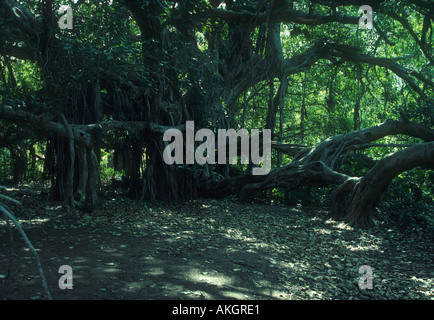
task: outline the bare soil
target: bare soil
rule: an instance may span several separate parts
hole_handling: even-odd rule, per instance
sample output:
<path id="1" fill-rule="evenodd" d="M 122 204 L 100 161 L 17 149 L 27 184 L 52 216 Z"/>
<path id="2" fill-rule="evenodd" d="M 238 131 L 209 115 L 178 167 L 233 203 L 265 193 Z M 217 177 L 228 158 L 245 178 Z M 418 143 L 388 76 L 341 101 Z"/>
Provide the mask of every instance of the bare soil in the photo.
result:
<path id="1" fill-rule="evenodd" d="M 67 220 L 60 204 L 48 201 L 46 189 L 29 186 L 8 189 L 6 193 L 23 203 L 23 209 L 9 205 L 39 254 L 52 298 L 58 300 L 109 299 L 113 300 L 136 299 L 142 300 L 187 299 L 311 300 L 362 299 L 411 299 L 432 300 L 434 296 L 434 265 L 432 239 L 420 229 L 411 232 L 388 226 L 380 220 L 374 229 L 366 230 L 352 228 L 342 222 L 331 219 L 328 212 L 322 208 L 286 207 L 278 205 L 241 204 L 234 200 L 215 200 L 203 199 L 179 203 L 168 203 L 135 201 L 120 195 L 107 196 L 101 209 L 91 214 L 81 212 L 77 220 Z M 4 220 L 0 220 L 0 299 L 13 300 L 47 300 L 34 257 L 15 228 L 13 246 L 14 257 L 10 263 L 10 245 L 8 229 Z M 73 289 L 60 289 L 58 284 L 61 275 L 58 268 L 63 265 L 70 265 L 73 271 Z M 371 266 L 373 274 L 373 288 L 362 290 L 359 286 L 359 268 L 363 265 Z M 6 277 L 9 262 L 12 272 Z"/>

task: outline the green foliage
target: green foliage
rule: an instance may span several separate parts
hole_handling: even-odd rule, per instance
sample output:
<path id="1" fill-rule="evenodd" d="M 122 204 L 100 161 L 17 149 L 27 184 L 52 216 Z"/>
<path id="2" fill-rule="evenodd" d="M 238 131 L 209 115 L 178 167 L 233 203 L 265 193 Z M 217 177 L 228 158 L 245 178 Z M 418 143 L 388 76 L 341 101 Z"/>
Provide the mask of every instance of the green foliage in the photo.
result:
<path id="1" fill-rule="evenodd" d="M 125 120 L 146 121 L 151 111 L 157 122 L 167 120 L 160 116 L 161 110 L 147 110 L 147 100 L 164 102 L 163 92 L 169 92 L 169 103 L 186 109 L 198 128 L 218 129 L 221 125 L 221 107 L 234 128 L 263 129 L 266 120 L 270 98 L 276 95 L 280 82 L 277 78 L 257 81 L 252 78 L 250 87 L 237 96 L 232 96 L 232 90 L 238 83 L 226 83 L 224 79 L 230 59 L 244 59 L 243 53 L 267 58 L 267 23 L 261 25 L 238 23 L 210 17 L 214 2 L 189 0 L 180 2 L 144 1 L 142 9 L 147 12 L 154 8 L 158 15 L 146 17 L 146 24 L 160 24 L 162 35 L 142 35 L 138 24 L 123 1 L 97 0 L 85 2 L 74 8 L 74 30 L 54 30 L 56 43 L 59 47 L 50 70 L 54 76 L 44 83 L 43 68 L 37 62 L 21 60 L 4 55 L 0 57 L 1 78 L 0 83 L 1 103 L 24 108 L 39 115 L 52 110 L 63 112 L 69 109 L 71 118 L 75 117 L 77 124 L 93 122 L 93 111 L 87 90 L 96 83 L 100 84 L 104 110 L 103 120 Z M 371 126 L 389 119 L 416 121 L 430 127 L 434 126 L 433 88 L 415 79 L 415 84 L 422 89 L 428 99 L 422 99 L 411 85 L 386 68 L 367 63 L 361 64 L 339 58 L 319 60 L 312 66 L 290 75 L 282 109 L 276 112 L 275 140 L 312 146 L 329 137 Z M 334 23 L 313 26 L 300 23 L 280 23 L 283 58 L 288 59 L 304 53 L 320 40 L 355 48 L 354 54 L 363 54 L 395 60 L 398 64 L 415 71 L 429 79 L 433 79 L 432 65 L 407 27 L 388 14 L 404 17 L 418 38 L 424 30 L 424 13 L 402 1 L 384 1 L 376 14 L 376 22 L 385 35 L 380 35 L 378 30 L 359 30 L 357 25 Z M 402 175 L 392 183 L 385 203 L 391 210 L 407 203 L 432 205 L 433 182 L 423 174 L 413 171 Z M 327 192 L 301 188 L 287 195 L 284 190 L 275 190 L 270 194 L 265 193 L 257 198 L 306 204 L 326 204 Z M 362 155 L 378 160 L 397 148 L 370 148 L 348 156 L 342 170 L 350 175 L 363 176 L 372 166 Z M 242 1 L 225 1 L 225 10 L 233 13 L 254 14 L 268 9 L 268 2 Z M 4 180 L 13 177 L 15 156 L 10 148 L 0 145 L 0 175 Z M 107 181 L 114 177 L 125 176 L 125 172 L 118 172 L 109 163 L 109 153 L 101 151 L 100 180 Z M 20 139 L 20 146 L 27 148 L 38 143 L 36 153 L 43 156 L 47 141 L 40 141 L 27 130 L 25 139 Z M 24 135 L 24 130 L 2 121 L 1 135 Z M 311 1 L 282 1 L 281 3 L 306 12 L 310 11 Z M 44 162 L 38 158 L 36 165 L 25 179 L 39 179 L 42 175 Z M 36 14 L 41 14 L 41 1 L 20 1 L 25 8 Z M 418 141 L 399 136 L 383 139 L 378 143 L 409 143 Z M 350 5 L 338 7 L 340 15 L 356 16 L 358 8 Z M 313 14 L 329 15 L 331 9 L 325 5 L 313 5 Z M 432 54 L 432 22 L 426 32 L 426 46 Z M 201 175 L 204 169 L 199 166 L 185 166 L 185 170 Z M 247 32 L 238 53 L 237 34 Z M 105 136 L 104 143 L 113 144 L 117 137 Z M 181 110 L 165 110 L 168 119 Z M 273 169 L 278 165 L 277 154 L 273 151 Z M 430 220 L 429 210 L 420 210 L 419 214 L 425 215 Z M 290 163 L 291 157 L 284 155 L 282 164 Z M 211 170 L 211 176 L 222 178 L 216 170 Z M 0 27 L 1 32 L 8 31 L 6 25 Z M 24 46 L 26 41 L 18 39 L 17 43 Z M 69 0 L 62 3 L 73 5 L 75 1 Z M 157 44 L 158 36 L 165 40 Z M 356 103 L 361 107 L 356 115 Z M 237 165 L 238 169 L 245 169 L 244 165 Z M 119 141 L 127 143 L 123 136 Z M 49 96 L 48 90 L 56 93 Z"/>
<path id="2" fill-rule="evenodd" d="M 114 180 L 122 178 L 120 177 L 125 177 L 125 173 L 123 169 L 119 170 L 115 169 L 113 163 L 110 163 L 110 160 L 113 156 L 113 150 L 109 150 L 109 151 L 102 149 L 101 152 L 100 168 L 99 172 L 100 180 L 105 183 Z"/>
<path id="3" fill-rule="evenodd" d="M 403 228 L 413 229 L 417 227 L 423 227 L 428 229 L 434 237 L 434 172 L 419 169 L 415 169 L 404 173 L 392 181 L 384 198 L 380 206 L 380 211 L 386 213 L 389 219 Z"/>
<path id="4" fill-rule="evenodd" d="M 324 188 L 302 186 L 289 192 L 282 188 L 277 188 L 267 191 L 257 192 L 251 200 L 255 203 L 277 204 L 300 208 L 305 207 L 329 207 L 331 204 L 330 200 L 333 189 L 332 187 Z"/>

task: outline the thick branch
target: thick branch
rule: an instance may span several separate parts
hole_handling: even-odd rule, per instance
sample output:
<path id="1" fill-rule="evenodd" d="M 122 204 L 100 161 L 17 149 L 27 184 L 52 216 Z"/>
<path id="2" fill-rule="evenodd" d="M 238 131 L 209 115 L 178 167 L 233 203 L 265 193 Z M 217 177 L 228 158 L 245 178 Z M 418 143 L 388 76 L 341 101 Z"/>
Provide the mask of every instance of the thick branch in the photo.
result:
<path id="1" fill-rule="evenodd" d="M 358 24 L 359 17 L 343 15 L 340 14 L 326 15 L 313 14 L 287 8 L 283 8 L 279 11 L 265 12 L 257 14 L 253 13 L 235 12 L 219 9 L 212 9 L 209 14 L 214 18 L 221 19 L 227 21 L 241 23 L 247 23 L 251 25 L 259 25 L 267 22 L 271 23 L 275 22 L 294 23 L 306 25 L 320 25 L 334 22 L 338 22 L 344 24 Z"/>
<path id="2" fill-rule="evenodd" d="M 327 139 L 315 147 L 307 154 L 300 157 L 298 154 L 295 158 L 305 163 L 315 161 L 322 161 L 333 169 L 338 157 L 356 146 L 366 144 L 389 135 L 403 134 L 422 139 L 425 141 L 434 141 L 434 130 L 417 123 L 415 123 L 390 120 L 379 125 L 355 131 L 336 137 Z"/>
<path id="3" fill-rule="evenodd" d="M 327 139 L 313 148 L 304 147 L 300 145 L 290 145 L 289 150 L 292 148 L 302 148 L 295 156 L 292 162 L 284 166 L 271 171 L 268 175 L 260 176 L 253 176 L 253 178 L 241 177 L 237 177 L 224 180 L 218 182 L 219 187 L 216 189 L 228 192 L 238 193 L 241 200 L 247 200 L 250 194 L 259 191 L 275 188 L 282 188 L 288 191 L 303 185 L 322 186 L 327 186 L 332 184 L 340 185 L 352 177 L 339 172 L 341 160 L 339 158 L 351 150 L 369 143 L 389 135 L 403 134 L 419 138 L 425 141 L 434 141 L 434 130 L 428 128 L 416 123 L 407 123 L 399 121 L 388 121 L 379 125 L 363 129 Z M 278 144 L 274 144 L 275 149 L 286 147 Z M 214 188 L 216 183 L 210 183 Z"/>
<path id="4" fill-rule="evenodd" d="M 392 59 L 371 56 L 361 53 L 359 48 L 344 45 L 329 43 L 330 50 L 329 55 L 324 58 L 335 57 L 339 57 L 346 61 L 350 61 L 358 63 L 366 63 L 372 65 L 383 67 L 391 71 L 404 80 L 425 100 L 427 100 L 427 96 L 411 77 L 412 76 L 423 82 L 430 87 L 434 89 L 434 82 L 430 79 L 427 78 L 420 73 L 400 65 Z"/>
<path id="5" fill-rule="evenodd" d="M 111 120 L 107 121 L 94 124 L 78 125 L 73 127 L 86 132 L 92 132 L 98 130 L 105 132 L 113 130 L 124 130 L 129 131 L 133 130 L 138 131 L 143 131 L 150 132 L 156 134 L 164 134 L 165 131 L 169 129 L 177 129 L 181 131 L 185 131 L 185 125 L 171 126 L 167 126 L 161 125 L 146 121 L 141 122 L 139 121 L 126 121 Z"/>
<path id="6" fill-rule="evenodd" d="M 27 48 L 14 46 L 10 46 L 8 47 L 4 47 L 0 48 L 0 55 L 5 55 L 14 57 L 23 60 L 29 60 L 34 61 L 36 60 L 35 51 Z"/>
<path id="7" fill-rule="evenodd" d="M 402 172 L 418 167 L 434 168 L 434 142 L 426 142 L 414 146 L 394 153 L 381 159 L 361 180 L 348 180 L 352 182 L 344 184 L 338 190 L 340 194 L 335 199 L 338 203 L 334 205 L 335 209 L 341 210 L 344 212 L 334 212 L 339 215 L 345 216 L 345 220 L 349 223 L 355 225 L 368 225 L 372 224 L 372 215 L 375 208 L 381 201 L 391 181 Z M 345 199 L 344 195 L 349 193 L 352 190 L 347 206 L 342 203 Z"/>
<path id="8" fill-rule="evenodd" d="M 64 125 L 58 123 L 53 121 L 45 115 L 35 115 L 23 110 L 15 109 L 9 106 L 0 106 L 0 115 L 4 118 L 11 121 L 15 122 L 19 122 L 27 125 L 31 125 L 34 130 L 48 136 L 57 136 L 61 138 L 68 139 L 68 132 Z M 74 140 L 79 143 L 83 144 L 87 147 L 92 147 L 92 139 L 90 134 L 81 130 L 75 128 L 71 126 L 72 131 Z"/>
<path id="9" fill-rule="evenodd" d="M 143 131 L 160 135 L 169 129 L 177 129 L 181 131 L 185 131 L 185 125 L 181 125 L 172 127 L 161 125 L 146 121 L 142 122 L 136 121 L 120 121 L 113 120 L 95 124 L 79 125 L 70 124 L 74 141 L 84 145 L 88 148 L 92 146 L 92 140 L 91 133 L 97 130 L 100 130 L 104 132 L 112 130 L 123 130 L 132 131 L 130 130 Z M 32 125 L 33 129 L 46 135 L 54 135 L 65 139 L 69 139 L 68 131 L 64 124 L 61 124 L 54 121 L 48 115 L 35 115 L 23 110 L 13 108 L 9 106 L 0 106 L 0 115 L 4 118 L 8 120 Z"/>
<path id="10" fill-rule="evenodd" d="M 271 147 L 275 150 L 279 152 L 280 152 L 293 156 L 303 149 L 307 147 L 308 146 L 300 144 L 280 143 L 272 143 Z"/>

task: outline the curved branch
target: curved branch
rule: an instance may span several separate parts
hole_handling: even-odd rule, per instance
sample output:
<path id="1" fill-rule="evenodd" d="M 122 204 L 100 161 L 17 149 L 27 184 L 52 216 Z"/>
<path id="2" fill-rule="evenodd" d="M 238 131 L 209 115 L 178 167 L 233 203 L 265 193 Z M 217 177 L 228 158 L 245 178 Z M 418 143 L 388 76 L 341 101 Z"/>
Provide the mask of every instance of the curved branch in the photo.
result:
<path id="1" fill-rule="evenodd" d="M 434 61 L 433 57 L 429 54 L 428 50 L 425 46 L 425 42 L 423 41 L 424 37 L 421 38 L 423 39 L 419 39 L 410 24 L 405 18 L 394 12 L 388 12 L 387 14 L 391 17 L 396 20 L 408 31 L 428 60 L 432 63 L 434 63 Z M 426 18 L 431 19 L 429 13 L 426 17 Z M 424 26 L 425 24 L 425 18 L 424 20 Z"/>
<path id="2" fill-rule="evenodd" d="M 239 72 L 235 75 L 238 80 L 237 85 L 233 88 L 234 96 L 238 96 L 242 92 L 257 83 L 273 77 L 278 77 L 285 73 L 287 76 L 304 71 L 310 68 L 320 59 L 327 59 L 335 63 L 337 57 L 344 61 L 349 61 L 357 63 L 364 63 L 385 68 L 391 71 L 410 85 L 419 95 L 423 100 L 427 101 L 428 97 L 415 81 L 415 78 L 421 81 L 429 87 L 434 89 L 434 82 L 420 73 L 405 67 L 399 64 L 393 59 L 371 56 L 366 54 L 362 54 L 360 48 L 352 46 L 339 44 L 331 42 L 326 39 L 321 39 L 307 50 L 290 58 L 284 60 L 282 64 L 282 69 L 280 74 L 274 70 L 270 70 L 268 60 L 258 55 L 253 54 L 251 59 L 242 63 L 237 69 Z"/>
<path id="3" fill-rule="evenodd" d="M 383 67 L 390 70 L 409 84 L 420 96 L 424 101 L 428 100 L 428 98 L 422 89 L 419 87 L 411 76 L 421 81 L 429 87 L 434 88 L 434 82 L 418 72 L 402 66 L 392 59 L 369 56 L 371 55 L 361 54 L 360 48 L 344 45 L 332 43 L 328 43 L 330 50 L 329 55 L 340 58 L 347 61 L 351 61 L 357 63 L 366 63 L 371 65 Z"/>
<path id="4" fill-rule="evenodd" d="M 333 168 L 332 164 L 334 163 L 339 156 L 355 146 L 363 145 L 382 138 L 389 135 L 403 134 L 421 139 L 424 141 L 434 141 L 434 130 L 417 123 L 392 120 L 389 120 L 379 125 L 355 131 L 335 137 L 327 139 L 319 144 L 308 153 L 300 158 L 297 156 L 294 158 L 298 158 L 304 163 L 321 160 Z M 345 148 L 341 148 L 343 144 Z M 335 151 L 339 149 L 339 153 Z"/>
<path id="5" fill-rule="evenodd" d="M 303 148 L 297 153 L 292 162 L 284 166 L 271 171 L 268 175 L 260 176 L 248 176 L 231 178 L 218 182 L 219 186 L 218 189 L 228 192 L 239 193 L 240 200 L 245 200 L 249 198 L 250 194 L 259 191 L 275 188 L 283 188 L 289 191 L 301 185 L 327 186 L 332 184 L 341 185 L 346 181 L 354 178 L 339 172 L 338 158 L 342 155 L 358 146 L 377 140 L 388 135 L 403 134 L 419 138 L 425 141 L 434 142 L 434 130 L 416 123 L 407 123 L 399 121 L 388 121 L 379 125 L 363 129 L 327 139 L 313 148 Z M 210 183 L 214 188 L 216 183 Z"/>
<path id="6" fill-rule="evenodd" d="M 63 138 L 68 139 L 69 135 L 64 125 L 58 123 L 51 120 L 48 116 L 44 115 L 35 115 L 25 111 L 15 109 L 9 106 L 0 106 L 0 115 L 7 119 L 17 122 L 24 123 L 28 125 L 34 125 L 33 128 L 35 131 L 40 132 L 48 136 L 54 135 Z M 73 139 L 79 143 L 83 144 L 87 147 L 92 147 L 92 138 L 90 134 L 81 130 L 72 127 Z"/>
<path id="7" fill-rule="evenodd" d="M 402 172 L 418 167 L 423 166 L 429 168 L 434 168 L 434 142 L 426 142 L 414 146 L 394 153 L 381 159 L 361 180 L 351 180 L 341 185 L 339 190 L 340 196 L 335 198 L 336 203 L 334 208 L 342 211 L 334 213 L 345 217 L 345 220 L 352 225 L 372 225 L 372 215 L 375 208 L 381 201 L 391 181 Z M 344 200 L 343 193 L 348 194 L 351 189 L 351 194 L 350 199 L 346 205 L 342 203 Z"/>
<path id="8" fill-rule="evenodd" d="M 174 126 L 172 127 L 157 124 L 147 121 L 140 122 L 138 121 L 120 121 L 112 120 L 95 124 L 79 125 L 75 125 L 71 124 L 68 126 L 52 121 L 51 117 L 44 115 L 36 115 L 26 111 L 13 108 L 9 106 L 0 106 L 0 116 L 15 122 L 24 123 L 28 125 L 35 125 L 31 128 L 48 136 L 53 135 L 69 140 L 71 138 L 68 127 L 72 130 L 72 139 L 88 148 L 92 148 L 92 133 L 97 130 L 104 132 L 112 130 L 125 130 L 129 131 L 133 130 L 140 131 L 145 131 L 151 133 L 160 135 L 169 129 L 177 129 L 185 132 L 185 125 Z"/>
<path id="9" fill-rule="evenodd" d="M 323 15 L 301 12 L 303 11 L 295 10 L 288 8 L 282 8 L 279 11 L 265 12 L 259 14 L 253 13 L 237 12 L 233 12 L 221 9 L 213 9 L 209 11 L 210 16 L 214 18 L 232 22 L 243 23 L 247 23 L 255 25 L 259 25 L 267 22 L 271 23 L 276 22 L 293 23 L 316 26 L 333 22 L 338 22 L 344 24 L 353 24 L 357 25 L 360 17 L 344 15 L 338 13 L 331 15 Z"/>

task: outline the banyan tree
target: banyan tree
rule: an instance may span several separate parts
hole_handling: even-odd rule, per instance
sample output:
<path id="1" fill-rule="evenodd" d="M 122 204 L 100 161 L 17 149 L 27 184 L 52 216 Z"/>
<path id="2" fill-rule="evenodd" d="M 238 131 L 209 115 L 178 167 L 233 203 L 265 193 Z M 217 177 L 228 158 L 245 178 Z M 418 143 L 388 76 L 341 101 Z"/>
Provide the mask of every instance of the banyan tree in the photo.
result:
<path id="1" fill-rule="evenodd" d="M 303 186 L 335 187 L 332 210 L 351 224 L 372 224 L 372 214 L 393 179 L 404 171 L 419 167 L 429 170 L 434 166 L 433 58 L 432 53 L 434 8 L 433 2 L 424 0 L 378 1 L 328 1 L 250 0 L 170 1 L 166 0 L 28 1 L 0 0 L 0 28 L 1 124 L 1 147 L 13 150 L 17 158 L 27 162 L 25 150 L 38 140 L 44 143 L 44 172 L 51 180 L 51 196 L 61 200 L 71 216 L 78 202 L 91 211 L 99 206 L 101 149 L 112 150 L 115 165 L 124 170 L 128 192 L 137 199 L 175 201 L 201 196 L 218 197 L 235 194 L 243 201 L 249 200 L 256 192 L 278 188 L 290 192 Z M 251 175 L 253 163 L 242 166 L 227 164 L 182 165 L 164 163 L 163 152 L 169 142 L 163 140 L 164 131 L 175 128 L 183 132 L 187 121 L 194 121 L 195 128 L 224 129 L 252 128 L 271 131 L 274 167 L 268 175 Z M 408 143 L 393 143 L 392 153 L 369 164 L 367 173 L 359 178 L 341 168 L 352 155 L 359 155 L 373 147 L 387 147 L 387 137 L 408 137 Z M 370 6 L 373 18 L 369 29 L 365 24 L 365 13 L 360 6 Z M 73 20 L 65 27 L 66 9 L 59 10 L 62 4 L 67 6 Z"/>

